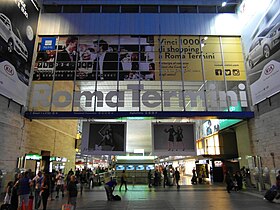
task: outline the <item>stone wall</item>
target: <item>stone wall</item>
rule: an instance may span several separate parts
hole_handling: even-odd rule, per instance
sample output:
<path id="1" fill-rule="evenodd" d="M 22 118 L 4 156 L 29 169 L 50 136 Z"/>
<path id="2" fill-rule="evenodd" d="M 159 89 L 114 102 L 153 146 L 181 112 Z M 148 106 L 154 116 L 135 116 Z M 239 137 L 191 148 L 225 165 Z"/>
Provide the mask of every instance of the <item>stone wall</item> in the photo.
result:
<path id="1" fill-rule="evenodd" d="M 21 110 L 22 107 L 14 102 L 4 97 L 0 96 L 0 169 L 3 169 L 7 171 L 3 185 L 5 186 L 6 181 L 13 179 L 14 172 L 17 165 L 17 158 L 31 152 L 41 154 L 41 150 L 45 150 L 50 151 L 52 156 L 66 157 L 68 161 L 65 166 L 65 170 L 66 172 L 75 166 L 75 140 L 77 129 L 77 120 L 29 120 L 24 118 L 23 115 L 24 110 Z M 0 190 L 3 191 L 3 187 Z"/>
<path id="2" fill-rule="evenodd" d="M 263 167 L 268 167 L 270 170 L 274 168 L 272 154 L 274 154 L 275 168 L 280 169 L 280 120 L 280 94 L 277 94 L 255 106 L 255 118 L 249 121 L 249 129 L 252 142 L 251 145 L 253 153 L 261 157 Z"/>

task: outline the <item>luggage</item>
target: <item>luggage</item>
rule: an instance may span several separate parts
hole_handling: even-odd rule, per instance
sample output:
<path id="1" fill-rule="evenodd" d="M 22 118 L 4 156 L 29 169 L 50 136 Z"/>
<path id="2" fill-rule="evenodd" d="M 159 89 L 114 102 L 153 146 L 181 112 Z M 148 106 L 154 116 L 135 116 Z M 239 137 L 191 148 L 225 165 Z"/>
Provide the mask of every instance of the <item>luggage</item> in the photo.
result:
<path id="1" fill-rule="evenodd" d="M 121 199 L 122 198 L 118 195 L 114 195 L 113 198 L 114 201 L 120 201 Z"/>
<path id="2" fill-rule="evenodd" d="M 0 208 L 2 210 L 10 210 L 11 208 L 11 204 L 2 204 Z"/>
<path id="3" fill-rule="evenodd" d="M 265 193 L 264 198 L 269 201 L 272 202 L 276 196 L 277 195 L 277 191 L 274 189 L 272 188 L 270 189 Z"/>
<path id="4" fill-rule="evenodd" d="M 70 204 L 63 204 L 62 206 L 62 210 L 74 210 L 74 206 Z"/>

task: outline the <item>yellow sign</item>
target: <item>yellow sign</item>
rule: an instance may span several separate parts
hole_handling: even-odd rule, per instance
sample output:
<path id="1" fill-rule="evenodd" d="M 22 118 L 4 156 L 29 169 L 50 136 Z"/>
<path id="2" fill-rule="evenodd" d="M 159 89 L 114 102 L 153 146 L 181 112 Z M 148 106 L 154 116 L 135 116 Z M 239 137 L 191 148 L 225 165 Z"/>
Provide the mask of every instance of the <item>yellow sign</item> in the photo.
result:
<path id="1" fill-rule="evenodd" d="M 244 65 L 241 41 L 239 37 L 215 37 L 210 37 L 206 40 L 202 41 L 203 37 L 195 36 L 155 36 L 155 40 L 156 68 L 162 70 L 156 76 L 155 80 L 164 80 L 175 81 L 179 80 L 183 77 L 185 81 L 202 81 L 204 76 L 206 80 L 219 81 L 224 80 L 225 76 L 227 81 L 241 81 L 246 80 L 246 75 Z"/>

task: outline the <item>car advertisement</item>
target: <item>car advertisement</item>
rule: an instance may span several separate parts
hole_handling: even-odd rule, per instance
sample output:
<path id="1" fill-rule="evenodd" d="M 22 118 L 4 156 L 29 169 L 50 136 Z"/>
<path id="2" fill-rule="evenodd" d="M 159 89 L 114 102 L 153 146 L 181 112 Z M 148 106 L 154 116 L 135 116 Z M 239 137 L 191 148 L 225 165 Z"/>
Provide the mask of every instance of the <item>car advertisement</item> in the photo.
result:
<path id="1" fill-rule="evenodd" d="M 101 122 L 84 122 L 83 125 L 82 147 L 81 152 L 82 154 L 93 155 L 106 155 L 110 154 L 112 155 L 121 154 L 125 154 L 126 146 L 125 141 L 126 143 L 126 123 Z"/>
<path id="2" fill-rule="evenodd" d="M 152 123 L 153 146 L 153 154 L 161 156 L 176 155 L 196 155 L 195 146 L 195 134 L 194 130 L 195 124 L 193 123 Z"/>
<path id="3" fill-rule="evenodd" d="M 204 75 L 206 80 L 218 81 L 222 81 L 226 78 L 227 81 L 245 81 L 246 79 L 241 41 L 240 37 L 208 37 L 207 41 L 205 37 L 195 36 L 107 36 L 61 36 L 59 37 L 41 37 L 39 41 L 35 70 L 33 80 L 75 80 L 115 80 L 140 80 L 151 81 L 155 80 L 178 81 L 183 78 L 186 81 L 203 81 Z M 50 44 L 52 40 L 56 40 L 55 46 Z M 46 40 L 49 45 L 46 47 Z"/>
<path id="4" fill-rule="evenodd" d="M 252 12 L 249 19 L 247 17 L 246 26 L 242 32 L 242 38 L 244 41 L 244 48 L 246 56 L 246 64 L 247 74 L 250 85 L 253 105 L 254 105 L 279 92 L 280 88 L 279 82 L 280 78 L 279 69 L 280 71 L 280 31 L 280 0 L 268 0 L 261 8 L 257 8 L 252 15 Z M 241 21 L 246 18 L 246 12 L 255 8 L 253 0 L 245 0 L 241 6 L 242 10 L 238 11 Z"/>
<path id="5" fill-rule="evenodd" d="M 26 105 L 28 87 L 31 68 L 32 57 L 39 14 L 39 8 L 34 0 L 1 0 L 0 5 L 0 70 L 1 74 L 0 77 L 0 93 L 23 105 Z M 14 87 L 19 88 L 20 91 L 16 92 Z"/>

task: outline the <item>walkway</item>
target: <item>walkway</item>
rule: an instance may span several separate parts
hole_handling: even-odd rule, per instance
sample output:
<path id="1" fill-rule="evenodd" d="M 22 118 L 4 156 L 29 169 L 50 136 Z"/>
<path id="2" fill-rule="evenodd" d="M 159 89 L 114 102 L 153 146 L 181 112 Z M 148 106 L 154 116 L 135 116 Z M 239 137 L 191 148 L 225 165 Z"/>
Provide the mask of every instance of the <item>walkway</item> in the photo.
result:
<path id="1" fill-rule="evenodd" d="M 263 210 L 270 210 L 280 208 L 279 204 L 270 203 L 264 200 L 262 195 L 255 191 L 233 192 L 229 194 L 225 191 L 225 185 L 203 185 L 196 185 L 182 186 L 178 191 L 175 186 L 163 188 L 164 187 L 154 187 L 150 189 L 145 185 L 128 185 L 128 191 L 118 191 L 118 185 L 114 193 L 120 195 L 123 199 L 120 201 L 107 201 L 105 192 L 103 186 L 95 187 L 92 190 L 86 189 L 82 195 L 78 194 L 77 205 L 77 209 L 80 210 L 110 210 L 108 209 L 117 210 L 131 210 L 133 209 L 138 210 L 142 209 L 149 210 L 157 209 L 161 210 L 181 210 L 185 209 L 194 210 L 239 210 L 243 209 L 250 210 L 254 210 L 258 209 Z M 67 198 L 60 198 L 48 202 L 48 210 L 60 210 L 63 203 L 67 203 Z"/>

